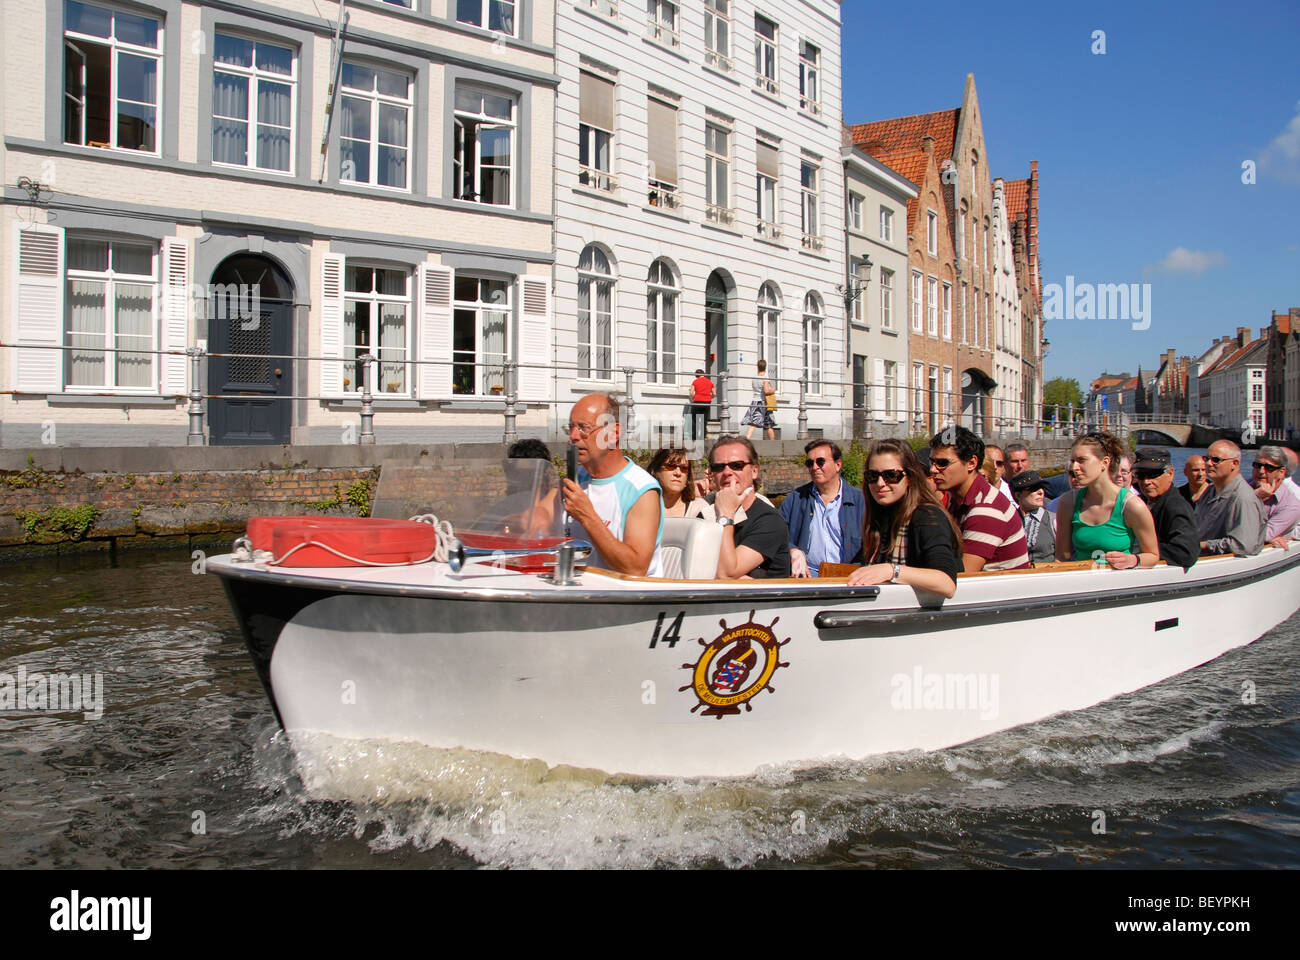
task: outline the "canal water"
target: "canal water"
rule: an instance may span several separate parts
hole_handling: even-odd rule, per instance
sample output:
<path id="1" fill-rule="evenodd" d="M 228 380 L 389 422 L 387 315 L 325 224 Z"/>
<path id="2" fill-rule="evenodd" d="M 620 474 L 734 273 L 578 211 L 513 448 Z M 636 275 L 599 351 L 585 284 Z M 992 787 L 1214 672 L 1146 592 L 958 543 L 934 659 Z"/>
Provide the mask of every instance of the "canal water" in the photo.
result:
<path id="1" fill-rule="evenodd" d="M 136 553 L 111 566 L 105 556 L 0 565 L 1 674 L 64 672 L 102 675 L 103 716 L 45 713 L 0 715 L 0 868 L 155 868 L 326 867 L 397 868 L 710 866 L 1013 867 L 1300 866 L 1300 614 L 1253 643 L 1194 671 L 1082 712 L 1061 716 L 949 750 L 830 763 L 810 769 L 775 768 L 739 781 L 622 782 L 592 774 L 549 771 L 542 764 L 381 743 L 348 745 L 332 770 L 297 770 L 240 641 L 217 578 L 193 573 L 190 554 Z M 309 797 L 302 778 L 331 780 L 331 800 Z"/>

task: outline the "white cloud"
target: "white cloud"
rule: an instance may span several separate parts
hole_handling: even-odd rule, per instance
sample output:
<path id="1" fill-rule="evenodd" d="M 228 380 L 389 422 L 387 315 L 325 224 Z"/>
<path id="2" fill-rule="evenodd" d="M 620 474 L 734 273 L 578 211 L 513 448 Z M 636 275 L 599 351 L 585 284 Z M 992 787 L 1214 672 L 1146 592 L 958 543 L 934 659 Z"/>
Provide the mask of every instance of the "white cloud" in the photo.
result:
<path id="1" fill-rule="evenodd" d="M 1260 157 L 1260 166 L 1263 171 L 1276 175 L 1279 179 L 1300 182 L 1300 102 L 1297 102 L 1297 114 L 1292 117 L 1283 132 L 1272 141 Z"/>
<path id="2" fill-rule="evenodd" d="M 1189 273 L 1198 275 L 1211 268 L 1223 265 L 1227 262 L 1227 255 L 1219 251 L 1193 251 L 1180 246 L 1170 251 L 1161 263 L 1144 268 L 1144 273 Z"/>

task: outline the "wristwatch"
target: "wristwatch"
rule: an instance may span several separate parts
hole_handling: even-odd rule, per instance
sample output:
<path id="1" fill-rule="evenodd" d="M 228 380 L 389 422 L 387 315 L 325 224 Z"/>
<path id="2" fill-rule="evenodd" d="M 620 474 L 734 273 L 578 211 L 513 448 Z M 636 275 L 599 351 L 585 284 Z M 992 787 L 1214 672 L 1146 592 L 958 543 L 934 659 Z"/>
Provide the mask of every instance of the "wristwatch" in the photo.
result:
<path id="1" fill-rule="evenodd" d="M 734 517 L 719 516 L 717 519 L 717 523 L 721 526 L 725 527 L 728 526 L 734 526 L 735 522 Z"/>
<path id="2" fill-rule="evenodd" d="M 892 563 L 892 576 L 890 582 L 896 584 L 899 580 L 901 565 L 897 562 Z"/>

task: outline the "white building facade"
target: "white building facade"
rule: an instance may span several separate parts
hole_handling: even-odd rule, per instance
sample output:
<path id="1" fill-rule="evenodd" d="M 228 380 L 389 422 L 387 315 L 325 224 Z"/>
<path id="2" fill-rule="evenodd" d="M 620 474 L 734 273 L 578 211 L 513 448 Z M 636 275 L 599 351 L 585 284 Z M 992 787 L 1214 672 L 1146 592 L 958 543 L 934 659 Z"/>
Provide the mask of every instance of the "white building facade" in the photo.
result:
<path id="1" fill-rule="evenodd" d="M 842 147 L 845 174 L 847 271 L 845 294 L 849 336 L 848 364 L 852 387 L 853 437 L 886 437 L 906 433 L 907 375 L 909 368 L 909 340 L 906 317 L 908 289 L 907 201 L 918 197 L 918 186 L 858 148 Z M 945 376 L 951 381 L 952 367 L 945 367 Z M 950 381 L 945 388 L 950 395 L 952 386 Z"/>
<path id="2" fill-rule="evenodd" d="M 992 397 L 994 423 L 997 432 L 1012 434 L 1032 429 L 1033 409 L 1026 410 L 1022 398 L 1022 310 L 1013 248 L 1004 190 L 1004 181 L 1000 177 L 993 182 L 992 222 L 993 264 L 993 299 L 995 315 L 994 348 L 994 379 L 998 382 Z"/>
<path id="3" fill-rule="evenodd" d="M 840 4 L 834 0 L 773 4 L 716 0 L 690 5 L 657 0 L 639 6 L 602 0 L 565 0 L 556 6 L 556 71 L 559 75 L 555 155 L 555 424 L 562 423 L 573 400 L 587 392 L 612 391 L 633 402 L 640 443 L 654 447 L 680 438 L 691 379 L 703 369 L 720 385 L 711 416 L 721 430 L 736 430 L 749 404 L 757 360 L 764 359 L 780 400 L 775 416 L 781 436 L 840 435 L 849 422 L 845 377 L 843 172 L 840 157 Z M 807 419 L 798 419 L 801 388 Z"/>
<path id="4" fill-rule="evenodd" d="M 177 0 L 6 0 L 3 40 L 3 217 L 0 256 L 11 293 L 0 306 L 0 336 L 24 349 L 5 350 L 0 411 L 6 446 L 34 445 L 53 434 L 61 444 L 186 443 L 189 429 L 185 396 L 195 387 L 207 394 L 205 443 L 355 443 L 363 366 L 376 399 L 377 441 L 500 438 L 513 363 L 550 352 L 554 111 L 553 0 L 406 0 L 348 0 L 342 25 L 335 0 L 263 0 L 259 3 Z M 545 433 L 552 392 L 546 369 L 519 368 L 520 432 Z M 186 348 L 204 348 L 196 383 Z"/>

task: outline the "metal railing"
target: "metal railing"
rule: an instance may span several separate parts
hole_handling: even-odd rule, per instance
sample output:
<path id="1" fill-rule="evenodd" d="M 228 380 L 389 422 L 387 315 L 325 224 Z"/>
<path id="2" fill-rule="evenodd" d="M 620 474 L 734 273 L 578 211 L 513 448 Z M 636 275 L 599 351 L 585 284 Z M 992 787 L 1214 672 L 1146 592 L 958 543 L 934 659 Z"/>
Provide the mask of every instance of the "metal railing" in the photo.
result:
<path id="1" fill-rule="evenodd" d="M 610 370 L 607 378 L 594 379 L 591 364 L 444 360 L 383 359 L 367 352 L 347 357 L 293 354 L 211 352 L 198 346 L 177 350 L 0 343 L 0 350 L 36 350 L 157 357 L 185 357 L 188 363 L 188 393 L 87 387 L 61 390 L 63 397 L 117 397 L 126 402 L 141 398 L 169 398 L 186 405 L 189 445 L 206 445 L 210 402 L 260 400 L 309 401 L 327 405 L 360 401 L 358 444 L 374 444 L 376 417 L 393 417 L 389 425 L 408 426 L 411 410 L 385 410 L 384 400 L 445 404 L 468 401 L 480 409 L 500 404 L 503 442 L 519 439 L 519 419 L 528 411 L 546 407 L 546 435 L 561 440 L 559 425 L 567 420 L 570 406 L 584 392 L 603 389 L 621 399 L 624 437 L 680 444 L 693 433 L 688 422 L 693 372 L 667 372 L 628 365 Z M 981 394 L 969 395 L 883 381 L 855 381 L 822 374 L 811 388 L 805 376 L 763 376 L 777 387 L 778 407 L 772 414 L 780 431 L 794 427 L 796 439 L 932 435 L 950 424 L 967 426 L 984 436 L 1027 439 L 1078 434 L 1088 427 L 1101 426 L 1127 433 L 1130 418 L 1103 414 L 1089 419 L 1072 407 L 1034 410 L 1024 401 Z M 205 360 L 305 361 L 306 373 L 294 367 L 296 383 L 318 382 L 319 364 L 331 363 L 361 372 L 357 389 L 335 393 L 205 392 Z M 716 387 L 708 422 L 720 433 L 745 432 L 744 415 L 756 401 L 750 383 L 758 376 L 719 371 L 712 376 Z M 471 386 L 491 379 L 500 385 L 489 392 L 456 391 L 423 398 L 415 388 L 421 367 L 444 366 Z M 401 364 L 403 391 L 375 391 L 376 366 L 393 367 Z M 520 396 L 520 377 L 527 372 L 544 371 L 548 397 Z M 0 394 L 32 397 L 42 391 L 11 389 Z"/>

